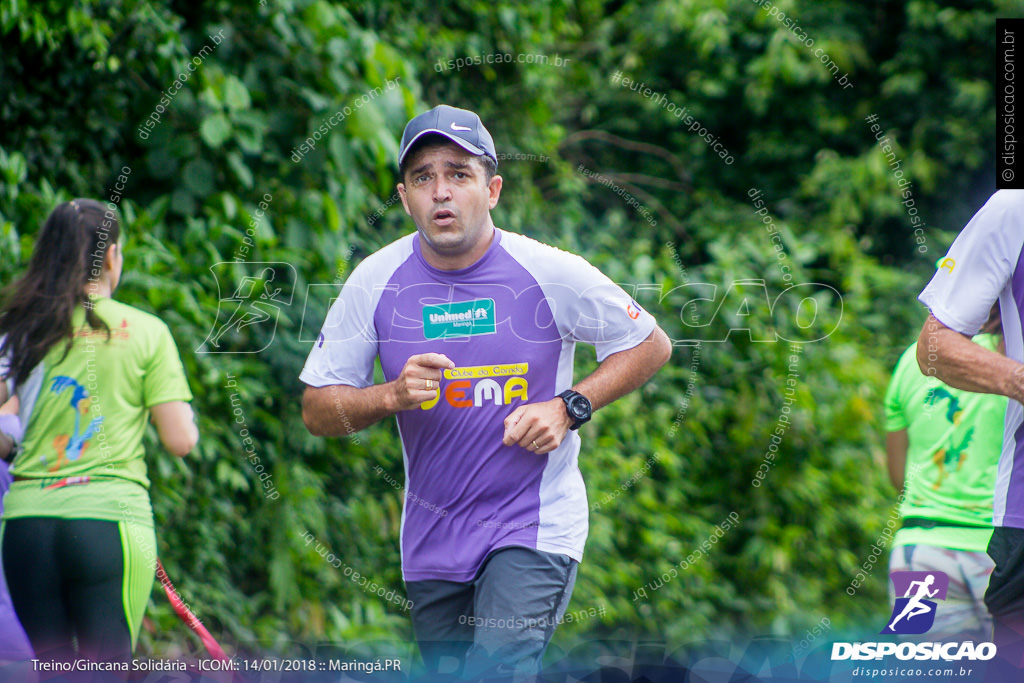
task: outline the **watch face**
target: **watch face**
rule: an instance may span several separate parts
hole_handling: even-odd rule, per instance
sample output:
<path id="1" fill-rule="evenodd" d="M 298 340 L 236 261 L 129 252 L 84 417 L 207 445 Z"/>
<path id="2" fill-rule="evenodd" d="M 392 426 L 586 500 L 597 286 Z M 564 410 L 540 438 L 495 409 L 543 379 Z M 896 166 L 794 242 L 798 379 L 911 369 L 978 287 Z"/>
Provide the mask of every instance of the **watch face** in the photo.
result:
<path id="1" fill-rule="evenodd" d="M 580 396 L 576 396 L 571 399 L 569 406 L 573 417 L 577 419 L 584 419 L 589 416 L 588 403 L 587 398 Z"/>

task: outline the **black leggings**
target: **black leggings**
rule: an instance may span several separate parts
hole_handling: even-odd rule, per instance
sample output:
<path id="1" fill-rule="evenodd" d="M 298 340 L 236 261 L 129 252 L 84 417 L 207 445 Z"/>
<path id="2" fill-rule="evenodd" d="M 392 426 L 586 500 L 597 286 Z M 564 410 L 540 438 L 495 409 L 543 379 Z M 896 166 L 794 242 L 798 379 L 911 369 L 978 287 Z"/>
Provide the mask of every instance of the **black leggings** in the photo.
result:
<path id="1" fill-rule="evenodd" d="M 124 561 L 121 532 L 117 522 L 82 519 L 34 517 L 5 520 L 3 534 L 3 566 L 15 610 L 38 659 L 68 661 L 81 657 L 99 661 L 131 661 L 132 639 L 126 616 L 124 590 Z"/>

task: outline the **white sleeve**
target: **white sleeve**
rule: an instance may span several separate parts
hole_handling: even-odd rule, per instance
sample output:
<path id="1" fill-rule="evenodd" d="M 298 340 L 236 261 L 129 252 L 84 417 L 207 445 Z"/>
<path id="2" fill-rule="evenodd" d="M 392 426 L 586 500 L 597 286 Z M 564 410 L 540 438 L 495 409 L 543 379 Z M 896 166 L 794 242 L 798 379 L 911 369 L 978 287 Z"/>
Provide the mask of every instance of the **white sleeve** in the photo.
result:
<path id="1" fill-rule="evenodd" d="M 1024 191 L 997 191 L 975 215 L 956 239 L 930 282 L 918 298 L 929 308 L 933 316 L 945 325 L 963 334 L 974 336 L 987 319 L 992 305 L 1009 285 L 1018 264 L 1024 244 Z"/>
<path id="2" fill-rule="evenodd" d="M 374 283 L 364 262 L 352 274 L 328 312 L 325 322 L 299 377 L 301 381 L 310 386 L 317 387 L 340 384 L 363 388 L 373 384 L 373 369 L 378 350 L 377 337 L 374 321 L 374 310 L 383 290 L 374 291 Z"/>
<path id="3" fill-rule="evenodd" d="M 648 338 L 656 326 L 655 318 L 643 309 L 620 287 L 580 256 L 551 247 L 514 233 L 504 233 L 503 240 L 506 248 L 536 279 L 549 303 L 560 333 L 574 340 L 595 345 L 598 362 L 617 352 L 633 348 Z"/>

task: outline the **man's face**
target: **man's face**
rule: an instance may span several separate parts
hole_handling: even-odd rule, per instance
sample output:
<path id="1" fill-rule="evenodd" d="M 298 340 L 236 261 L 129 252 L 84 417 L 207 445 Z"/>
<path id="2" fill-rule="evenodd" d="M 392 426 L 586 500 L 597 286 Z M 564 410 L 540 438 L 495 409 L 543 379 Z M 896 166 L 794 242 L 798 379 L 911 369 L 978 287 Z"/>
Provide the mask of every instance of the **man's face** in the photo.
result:
<path id="1" fill-rule="evenodd" d="M 412 218 L 421 236 L 428 261 L 445 268 L 459 268 L 469 266 L 485 252 L 491 240 L 493 228 L 489 212 L 498 202 L 502 181 L 501 176 L 495 176 L 487 183 L 484 168 L 478 158 L 452 142 L 439 146 L 430 146 L 418 151 L 408 163 L 405 175 L 398 188 L 405 210 Z"/>

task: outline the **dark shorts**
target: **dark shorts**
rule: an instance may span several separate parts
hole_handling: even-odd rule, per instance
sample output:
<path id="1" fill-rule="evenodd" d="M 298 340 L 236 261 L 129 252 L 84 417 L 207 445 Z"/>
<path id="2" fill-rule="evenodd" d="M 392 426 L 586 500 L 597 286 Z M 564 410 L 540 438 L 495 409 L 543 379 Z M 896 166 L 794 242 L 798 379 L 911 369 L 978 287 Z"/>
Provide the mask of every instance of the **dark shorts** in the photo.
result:
<path id="1" fill-rule="evenodd" d="M 990 578 L 988 588 L 985 594 L 985 603 L 993 617 L 1006 619 L 1015 616 L 1024 622 L 1024 529 L 1005 527 L 995 527 L 988 548 L 988 553 L 995 563 L 995 568 Z"/>
<path id="2" fill-rule="evenodd" d="M 559 621 L 565 613 L 574 585 L 578 563 L 565 555 L 549 553 L 523 547 L 509 547 L 497 550 L 490 554 L 473 581 L 463 583 L 437 580 L 407 582 L 407 592 L 413 604 L 411 614 L 415 633 L 426 668 L 433 675 L 448 675 L 454 678 L 512 674 L 531 675 L 539 670 L 541 659 Z"/>
<path id="3" fill-rule="evenodd" d="M 996 564 L 985 595 L 985 603 L 994 621 L 994 639 L 1000 656 L 1019 667 L 1024 666 L 1024 529 L 1005 527 L 995 527 L 987 552 Z"/>

